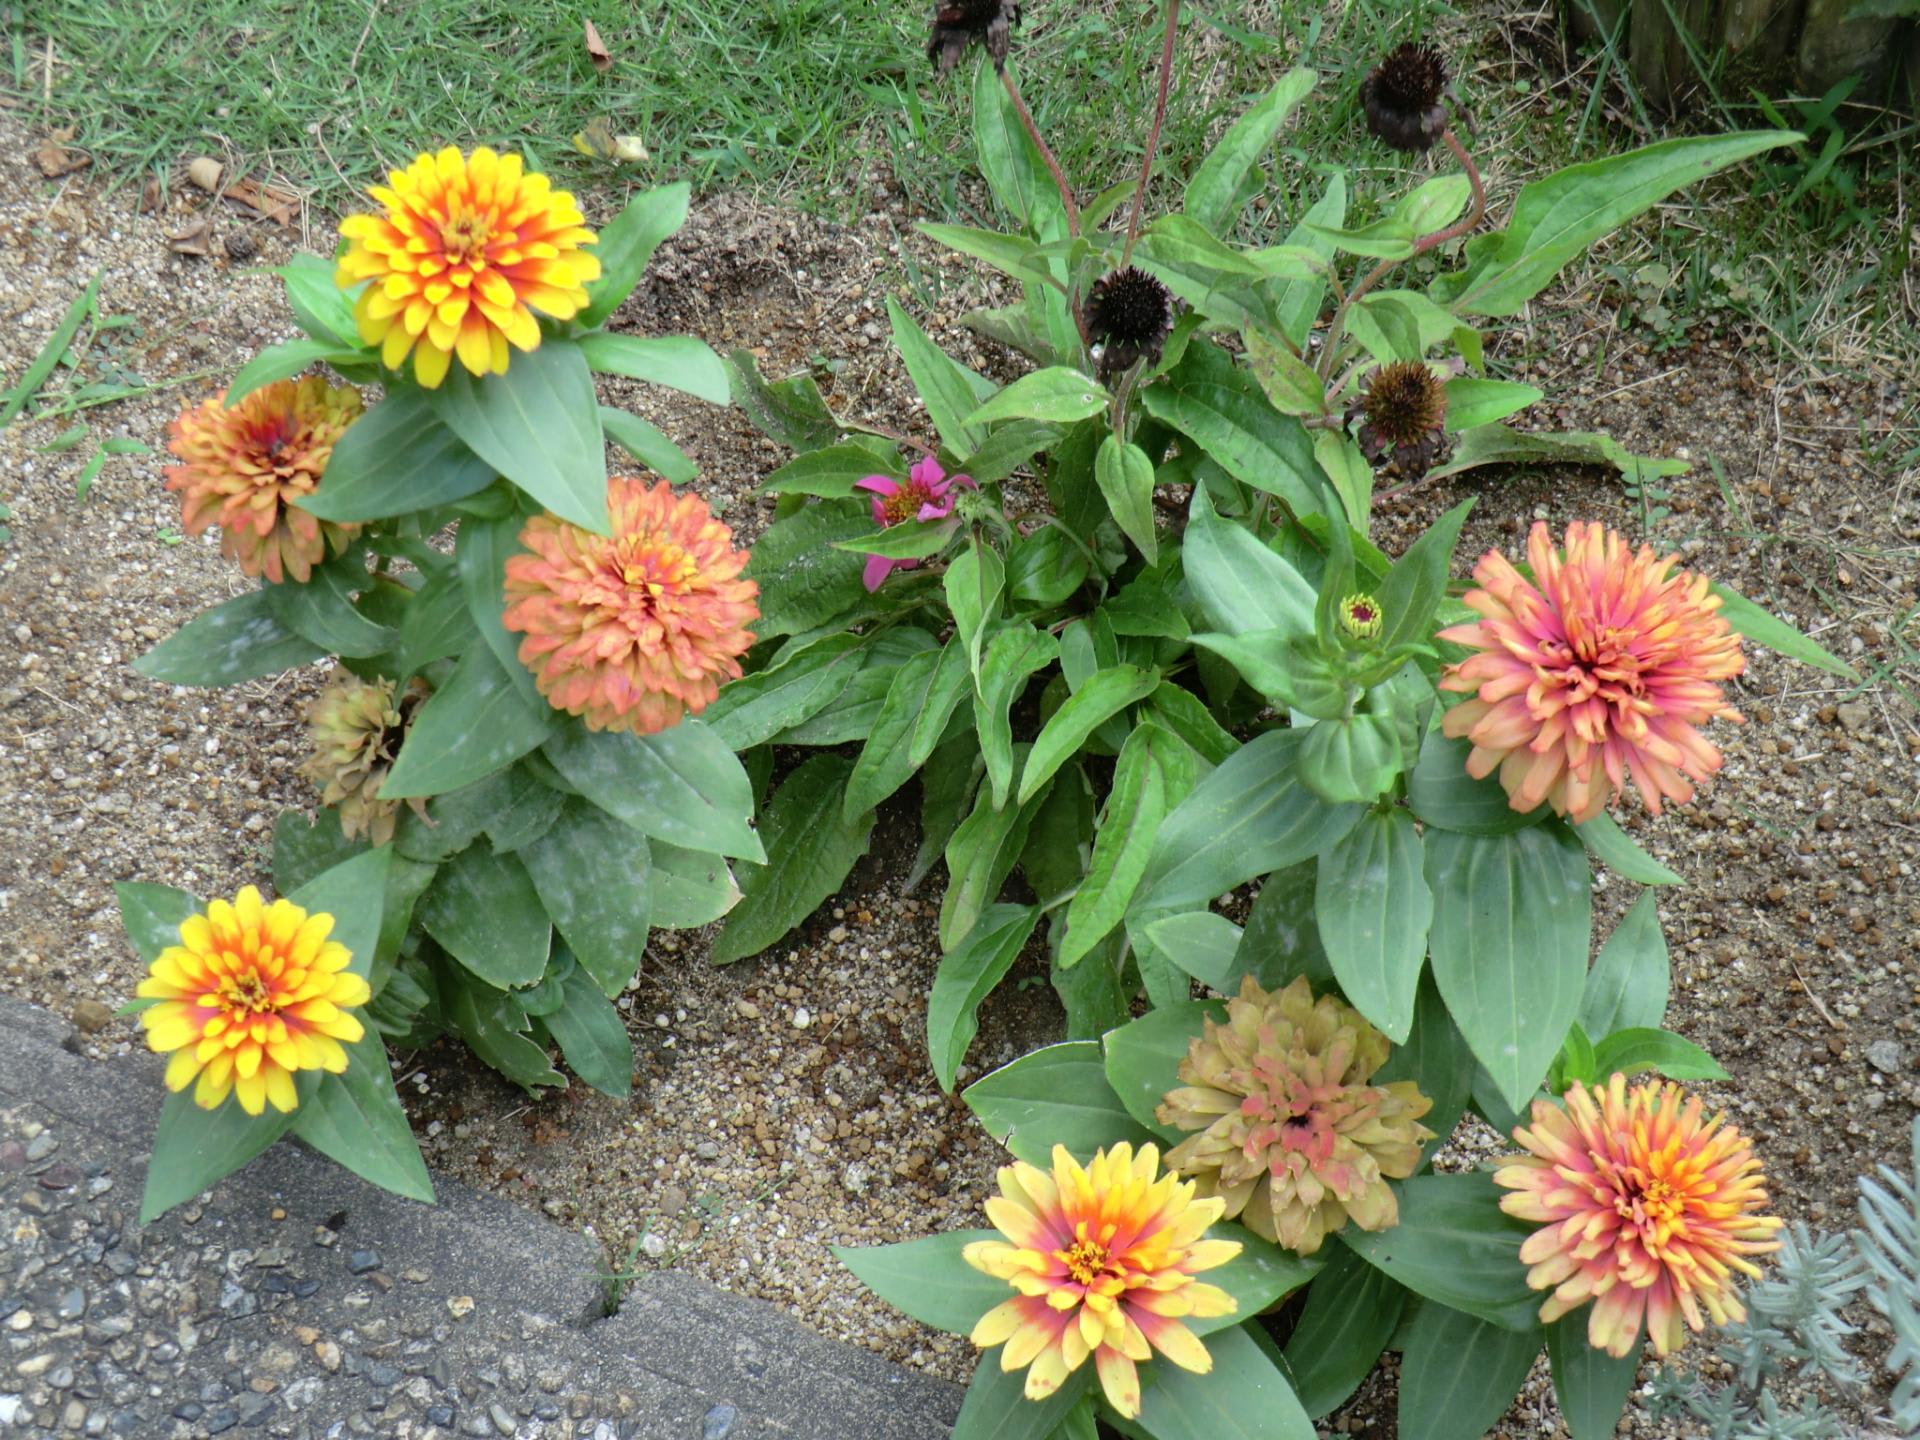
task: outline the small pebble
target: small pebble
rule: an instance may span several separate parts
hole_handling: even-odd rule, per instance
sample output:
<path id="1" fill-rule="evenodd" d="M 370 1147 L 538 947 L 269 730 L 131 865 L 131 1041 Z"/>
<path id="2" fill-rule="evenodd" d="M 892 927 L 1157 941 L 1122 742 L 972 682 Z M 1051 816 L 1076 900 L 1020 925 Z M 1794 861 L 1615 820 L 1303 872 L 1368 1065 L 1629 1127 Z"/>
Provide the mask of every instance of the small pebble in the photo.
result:
<path id="1" fill-rule="evenodd" d="M 370 1249 L 352 1251 L 348 1261 L 348 1270 L 355 1275 L 366 1275 L 381 1268 L 382 1262 L 378 1252 Z"/>

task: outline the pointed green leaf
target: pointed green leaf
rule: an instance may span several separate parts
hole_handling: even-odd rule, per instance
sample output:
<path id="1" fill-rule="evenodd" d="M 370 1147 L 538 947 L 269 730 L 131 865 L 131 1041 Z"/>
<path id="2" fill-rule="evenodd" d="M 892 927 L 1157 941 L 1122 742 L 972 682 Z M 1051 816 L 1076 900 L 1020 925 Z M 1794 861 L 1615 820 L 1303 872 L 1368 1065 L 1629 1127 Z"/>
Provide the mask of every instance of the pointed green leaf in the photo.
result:
<path id="1" fill-rule="evenodd" d="M 911 1241 L 870 1247 L 830 1246 L 832 1252 L 871 1292 L 927 1327 L 962 1336 L 969 1334 L 982 1315 L 1012 1295 L 1008 1283 L 966 1264 L 961 1253 L 969 1243 L 1002 1238 L 996 1230 L 964 1230 L 940 1233 Z"/>
<path id="2" fill-rule="evenodd" d="M 1446 406 L 1445 431 L 1451 433 L 1502 420 L 1544 398 L 1544 392 L 1534 386 L 1510 382 L 1461 376 L 1448 379 L 1445 384 Z"/>
<path id="3" fill-rule="evenodd" d="M 1196 487 L 1193 513 L 1183 541 L 1182 560 L 1188 583 L 1213 629 L 1233 635 L 1276 630 L 1288 636 L 1311 633 L 1317 596 L 1314 591 L 1287 560 L 1266 546 L 1243 527 L 1218 517 L 1200 487 Z"/>
<path id="4" fill-rule="evenodd" d="M 651 919 L 651 853 L 646 837 L 581 797 L 567 799 L 560 817 L 542 837 L 517 852 L 546 911 L 579 963 L 578 968 L 609 998 L 617 998 L 640 967 Z"/>
<path id="5" fill-rule="evenodd" d="M 886 301 L 894 342 L 942 442 L 955 454 L 969 454 L 985 440 L 988 428 L 973 415 L 997 387 L 960 364 L 938 348 L 903 308 L 890 295 Z"/>
<path id="6" fill-rule="evenodd" d="M 1158 546 L 1153 513 L 1154 468 L 1146 452 L 1110 433 L 1101 443 L 1095 462 L 1096 483 L 1116 522 L 1151 566 L 1157 558 Z"/>
<path id="7" fill-rule="evenodd" d="M 217 687 L 283 672 L 321 658 L 326 652 L 283 626 L 273 613 L 273 605 L 263 589 L 256 589 L 204 611 L 136 660 L 132 668 L 144 676 L 167 683 L 195 687 Z"/>
<path id="8" fill-rule="evenodd" d="M 735 754 L 697 719 L 691 718 L 649 737 L 614 731 L 592 732 L 579 725 L 561 725 L 545 743 L 542 753 L 577 791 L 626 824 L 675 845 L 760 862 L 766 855 L 748 822 L 753 810 L 752 789 Z"/>
<path id="9" fill-rule="evenodd" d="M 1005 805 L 1013 774 L 1013 749 L 1010 710 L 1025 690 L 1029 677 L 1055 661 L 1060 647 L 1054 636 L 1023 620 L 998 626 L 987 645 L 974 698 L 974 719 L 995 808 Z"/>
<path id="10" fill-rule="evenodd" d="M 1665 1016 L 1671 983 L 1669 951 L 1661 930 L 1654 895 L 1644 892 L 1616 925 L 1596 957 L 1586 977 L 1577 1019 L 1589 1036 L 1607 1037 L 1617 1030 L 1660 1026 Z"/>
<path id="11" fill-rule="evenodd" d="M 617 375 L 670 387 L 717 405 L 729 404 L 731 396 L 728 374 L 722 360 L 704 341 L 688 336 L 648 337 L 600 332 L 582 335 L 577 342 L 589 368 L 596 373 Z"/>
<path id="12" fill-rule="evenodd" d="M 1158 1119 L 1157 1110 L 1169 1092 L 1181 1085 L 1179 1066 L 1189 1055 L 1192 1042 L 1202 1036 L 1204 1021 L 1224 1022 L 1227 1004 L 1219 1000 L 1198 1001 L 1185 1000 L 1148 1010 L 1147 1014 L 1107 1031 L 1101 1040 L 1105 1078 L 1113 1093 L 1134 1121 L 1168 1145 L 1185 1138 L 1183 1131 Z"/>
<path id="13" fill-rule="evenodd" d="M 416 713 L 395 763 L 379 789 L 383 800 L 435 795 L 452 791 L 492 774 L 540 746 L 553 730 L 559 714 L 543 703 L 531 706 L 489 648 L 475 645 L 465 653 L 449 679 Z"/>
<path id="14" fill-rule="evenodd" d="M 575 966 L 562 982 L 563 1004 L 541 1018 L 569 1066 L 582 1081 L 605 1094 L 623 1099 L 630 1093 L 634 1058 L 631 1039 L 618 1009 L 581 967 Z"/>
<path id="15" fill-rule="evenodd" d="M 1225 232 L 1233 218 L 1236 200 L 1248 175 L 1315 84 L 1316 72 L 1308 67 L 1299 67 L 1284 73 L 1264 96 L 1247 109 L 1228 129 L 1196 169 L 1184 192 L 1184 212 L 1210 232 Z"/>
<path id="16" fill-rule="evenodd" d="M 613 222 L 603 229 L 592 252 L 601 264 L 601 276 L 588 287 L 588 304 L 577 318 L 581 326 L 598 327 L 636 287 L 659 244 L 680 229 L 686 219 L 690 197 L 690 183 L 683 181 L 634 194 Z"/>
<path id="17" fill-rule="evenodd" d="M 1342 1404 L 1368 1375 L 1397 1328 L 1408 1292 L 1382 1270 L 1370 1265 L 1344 1246 L 1329 1245 L 1329 1263 L 1313 1282 L 1305 1308 L 1285 1350 L 1284 1359 L 1299 1401 L 1311 1417 L 1325 1416 Z"/>
<path id="18" fill-rule="evenodd" d="M 1072 967 L 1120 923 L 1145 871 L 1169 804 L 1168 781 L 1158 756 L 1180 742 L 1156 725 L 1141 724 L 1131 732 L 1118 757 L 1102 824 L 1097 830 L 1088 871 L 1066 912 L 1067 931 L 1056 963 L 1062 968 Z"/>
<path id="19" fill-rule="evenodd" d="M 1363 815 L 1352 831 L 1321 855 L 1315 898 L 1317 921 L 1324 948 L 1346 998 L 1397 1045 L 1406 1041 L 1411 1030 L 1433 906 L 1424 871 L 1424 849 L 1419 831 L 1407 810 L 1395 809 Z"/>
<path id="20" fill-rule="evenodd" d="M 964 423 L 970 430 L 1000 421 L 1024 419 L 1066 425 L 1101 413 L 1113 400 L 1104 387 L 1083 372 L 1065 367 L 1050 367 L 1024 375 L 998 391 L 965 417 Z"/>
<path id="21" fill-rule="evenodd" d="M 1142 1369 L 1140 1425 L 1156 1440 L 1313 1440 L 1317 1432 L 1279 1365 L 1240 1327 L 1214 1333 L 1206 1342 L 1213 1366 L 1207 1375 L 1197 1375 L 1173 1364 L 1149 1364 Z"/>
<path id="22" fill-rule="evenodd" d="M 143 964 L 150 966 L 165 949 L 179 944 L 178 926 L 190 916 L 203 911 L 204 904 L 189 892 L 153 883 L 120 881 L 114 887 L 124 928 Z"/>
<path id="23" fill-rule="evenodd" d="M 761 639 L 811 631 L 858 605 L 867 594 L 862 581 L 863 562 L 858 555 L 835 548 L 838 541 L 869 537 L 876 529 L 868 507 L 858 500 L 847 499 L 808 504 L 797 513 L 772 525 L 752 547 L 752 555 L 743 575 L 759 584 L 760 619 L 754 624 L 754 633 Z"/>
<path id="24" fill-rule="evenodd" d="M 1538 1327 L 1516 1332 L 1438 1303 L 1423 1304 L 1413 1319 L 1402 1356 L 1398 1427 L 1403 1440 L 1481 1440 L 1508 1410 L 1538 1356 L 1545 1336 Z"/>
<path id="25" fill-rule="evenodd" d="M 1083 1165 L 1098 1150 L 1126 1140 L 1136 1145 L 1157 1142 L 1156 1134 L 1135 1123 L 1107 1082 L 1098 1041 L 1071 1041 L 1042 1047 L 987 1075 L 963 1092 L 963 1098 L 991 1135 L 1019 1158 L 1042 1168 L 1050 1168 L 1053 1145 L 1064 1145 Z"/>
<path id="26" fill-rule="evenodd" d="M 495 855 L 488 846 L 470 845 L 444 863 L 416 907 L 421 926 L 464 967 L 493 988 L 502 990 L 536 983 L 546 969 L 550 953 L 551 924 L 522 860 L 512 855 Z"/>
<path id="27" fill-rule="evenodd" d="M 1530 812 L 1515 812 L 1496 776 L 1475 780 L 1466 770 L 1471 744 L 1465 739 L 1448 739 L 1437 728 L 1428 733 L 1408 781 L 1408 801 L 1415 815 L 1429 825 L 1459 834 L 1489 836 L 1508 834 L 1539 823 L 1549 812 L 1545 804 Z"/>
<path id="28" fill-rule="evenodd" d="M 1621 877 L 1643 885 L 1660 886 L 1684 883 L 1681 876 L 1653 859 L 1630 837 L 1607 812 L 1603 811 L 1589 820 L 1574 825 L 1575 831 L 1591 855 Z"/>
<path id="29" fill-rule="evenodd" d="M 397 383 L 384 398 L 353 423 L 331 450 L 322 485 L 299 500 L 300 507 L 323 519 L 339 522 L 365 522 L 435 508 L 472 496 L 494 482 L 496 467 L 479 457 L 437 418 L 425 391 Z"/>
<path id="30" fill-rule="evenodd" d="M 551 1066 L 544 1048 L 529 1038 L 529 1019 L 513 997 L 492 988 L 476 978 L 451 967 L 442 972 L 440 985 L 445 1019 L 481 1060 L 529 1092 L 543 1086 L 565 1086 L 565 1078 Z"/>
<path id="31" fill-rule="evenodd" d="M 955 625 L 957 640 L 963 643 L 974 677 L 980 676 L 982 646 L 992 621 L 1001 613 L 1004 592 L 1005 570 L 1001 557 L 991 546 L 976 538 L 949 566 L 944 579 L 944 588 Z"/>
<path id="32" fill-rule="evenodd" d="M 1519 1249 L 1535 1227 L 1505 1214 L 1499 1207 L 1500 1191 L 1487 1171 L 1441 1175 L 1421 1173 L 1397 1184 L 1399 1223 L 1374 1233 L 1349 1224 L 1338 1233 L 1338 1241 L 1419 1295 L 1518 1332 L 1534 1332 L 1541 1298 L 1526 1283 L 1527 1268 L 1519 1259 Z"/>
<path id="33" fill-rule="evenodd" d="M 713 947 L 711 961 L 722 965 L 760 952 L 790 931 L 840 887 L 858 859 L 866 852 L 874 818 L 870 811 L 847 820 L 840 804 L 854 763 L 838 754 L 821 754 L 805 762 L 784 780 L 761 816 L 761 838 L 768 856 L 766 864 L 745 866 L 740 877 L 742 896 Z"/>
<path id="34" fill-rule="evenodd" d="M 645 466 L 675 485 L 689 484 L 698 474 L 697 466 L 662 430 L 640 417 L 619 408 L 603 405 L 598 408 L 602 427 L 607 438 Z"/>
<path id="35" fill-rule="evenodd" d="M 1605 1440 L 1613 1435 L 1627 1407 L 1640 1364 L 1640 1347 L 1636 1345 L 1631 1354 L 1617 1359 L 1588 1343 L 1589 1309 L 1584 1306 L 1545 1327 L 1556 1402 L 1574 1440 Z"/>
<path id="36" fill-rule="evenodd" d="M 958 946 L 942 955 L 929 999 L 927 1014 L 927 1045 L 935 1075 L 942 1089 L 951 1092 L 955 1075 L 977 1031 L 977 1008 L 1006 975 L 1031 935 L 1041 914 L 1037 905 L 991 905 Z"/>
<path id="37" fill-rule="evenodd" d="M 369 1026 L 360 1041 L 345 1044 L 349 1062 L 344 1072 L 324 1076 L 312 1097 L 298 1108 L 292 1130 L 301 1139 L 362 1178 L 389 1191 L 421 1202 L 434 1203 L 434 1190 L 408 1119 L 397 1094 L 381 1033 Z"/>
<path id="38" fill-rule="evenodd" d="M 1106 721 L 1151 694 L 1161 681 L 1157 671 L 1130 665 L 1121 665 L 1098 671 L 1076 690 L 1045 724 L 1034 742 L 1022 773 L 1018 797 L 1022 805 L 1086 744 L 1095 730 Z"/>

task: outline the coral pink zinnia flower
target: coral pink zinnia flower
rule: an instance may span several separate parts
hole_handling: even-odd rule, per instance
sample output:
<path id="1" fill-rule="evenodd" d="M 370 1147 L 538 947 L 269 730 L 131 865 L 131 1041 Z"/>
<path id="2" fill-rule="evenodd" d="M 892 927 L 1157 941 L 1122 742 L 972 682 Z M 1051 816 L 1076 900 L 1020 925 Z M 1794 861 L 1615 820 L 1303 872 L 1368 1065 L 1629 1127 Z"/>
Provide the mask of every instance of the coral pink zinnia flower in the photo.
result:
<path id="1" fill-rule="evenodd" d="M 292 503 L 317 489 L 334 445 L 363 410 L 357 391 L 311 377 L 270 383 L 250 393 L 229 409 L 222 394 L 181 412 L 170 425 L 168 450 L 183 463 L 166 468 L 166 488 L 181 493 L 184 531 L 196 536 L 212 524 L 222 528 L 222 550 L 251 577 L 305 582 L 331 549 L 340 552 L 358 525 L 326 523 Z"/>
<path id="2" fill-rule="evenodd" d="M 1182 1319 L 1234 1314 L 1238 1304 L 1226 1291 L 1191 1277 L 1232 1260 L 1243 1248 L 1239 1242 L 1201 1238 L 1222 1213 L 1220 1199 L 1194 1199 L 1195 1186 L 1170 1172 L 1159 1176 L 1157 1147 L 1120 1144 L 1097 1153 L 1083 1169 L 1062 1145 L 1052 1151 L 1052 1175 L 1022 1161 L 998 1171 L 1000 1194 L 985 1201 L 988 1217 L 1007 1240 L 973 1241 L 962 1252 L 968 1264 L 1013 1286 L 1020 1294 L 987 1311 L 970 1334 L 981 1348 L 1004 1344 L 999 1361 L 1004 1372 L 1029 1367 L 1023 1393 L 1031 1400 L 1046 1399 L 1092 1354 L 1106 1398 L 1123 1417 L 1138 1415 L 1141 1393 L 1136 1365 L 1156 1351 L 1195 1374 L 1211 1371 L 1212 1357 Z"/>
<path id="3" fill-rule="evenodd" d="M 758 615 L 756 582 L 738 578 L 750 553 L 731 549 L 732 533 L 696 494 L 677 497 L 665 480 L 650 489 L 642 479 L 614 476 L 607 487 L 613 535 L 601 536 L 548 514 L 530 519 L 519 537 L 528 551 L 506 561 L 504 626 L 526 635 L 517 652 L 552 705 L 582 717 L 589 729 L 656 733 L 705 708 L 717 695 L 719 678 L 742 674 L 738 660 L 755 638 L 746 628 Z"/>
<path id="4" fill-rule="evenodd" d="M 1567 1092 L 1565 1108 L 1541 1099 L 1532 1105 L 1532 1127 L 1515 1129 L 1514 1138 L 1528 1151 L 1495 1173 L 1495 1182 L 1514 1191 L 1500 1202 L 1506 1213 L 1541 1225 L 1518 1252 L 1533 1289 L 1554 1291 L 1539 1312 L 1547 1323 L 1592 1300 L 1588 1342 L 1620 1358 L 1638 1344 L 1643 1318 L 1657 1354 L 1665 1356 L 1685 1344 L 1685 1327 L 1703 1329 L 1702 1305 L 1717 1325 L 1745 1319 L 1732 1271 L 1756 1278 L 1760 1272 L 1748 1257 L 1776 1251 L 1781 1220 L 1755 1213 L 1769 1198 L 1749 1143 L 1719 1115 L 1703 1125 L 1701 1101 L 1670 1082 L 1644 1082 L 1629 1090 L 1624 1075 L 1614 1074 L 1605 1088 L 1577 1085 Z"/>
<path id="5" fill-rule="evenodd" d="M 1450 708 L 1442 720 L 1445 735 L 1473 741 L 1467 770 L 1480 779 L 1497 769 L 1514 809 L 1527 812 L 1546 802 L 1578 823 L 1599 814 L 1632 776 L 1652 814 L 1659 814 L 1663 797 L 1684 803 L 1694 794 L 1689 778 L 1703 779 L 1721 767 L 1721 754 L 1694 728 L 1718 717 L 1741 721 L 1716 682 L 1742 673 L 1740 637 L 1717 612 L 1721 603 L 1702 576 L 1671 572 L 1677 557 L 1658 558 L 1649 546 L 1632 555 L 1623 537 L 1595 523 L 1572 522 L 1567 528 L 1565 556 L 1555 550 L 1545 523 L 1535 523 L 1528 541 L 1531 583 L 1496 551 L 1487 552 L 1473 571 L 1481 586 L 1464 597 L 1481 620 L 1439 632 L 1442 638 L 1482 652 L 1448 669 L 1440 688 L 1475 696 Z"/>
<path id="6" fill-rule="evenodd" d="M 885 529 L 909 520 L 925 521 L 950 518 L 954 509 L 953 485 L 977 488 L 972 478 L 962 473 L 948 478 L 935 457 L 929 455 L 913 466 L 905 484 L 883 475 L 871 475 L 855 483 L 855 488 L 874 492 L 870 503 L 875 524 Z M 869 555 L 863 579 L 867 590 L 875 591 L 893 569 L 915 568 L 918 560 Z"/>

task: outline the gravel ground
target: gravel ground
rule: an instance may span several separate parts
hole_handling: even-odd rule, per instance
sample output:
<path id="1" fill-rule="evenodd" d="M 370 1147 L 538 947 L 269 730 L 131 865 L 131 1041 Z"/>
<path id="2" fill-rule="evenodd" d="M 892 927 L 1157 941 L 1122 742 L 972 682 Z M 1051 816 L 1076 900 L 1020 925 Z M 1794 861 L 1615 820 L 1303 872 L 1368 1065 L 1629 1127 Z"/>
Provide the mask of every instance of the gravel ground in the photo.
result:
<path id="1" fill-rule="evenodd" d="M 1554 398 L 1530 423 L 1609 430 L 1632 449 L 1696 459 L 1652 517 L 1608 476 L 1576 470 L 1460 479 L 1388 503 L 1379 529 L 1390 551 L 1459 497 L 1483 496 L 1462 554 L 1495 544 L 1515 552 L 1533 518 L 1595 517 L 1654 538 L 1769 604 L 1875 678 L 1862 689 L 1755 651 L 1735 694 L 1750 723 L 1718 733 L 1728 766 L 1696 802 L 1659 821 L 1622 817 L 1642 844 L 1689 879 L 1660 906 L 1676 963 L 1672 1026 L 1713 1051 L 1735 1076 L 1718 1097 L 1757 1138 L 1787 1217 L 1838 1226 L 1850 1216 L 1855 1176 L 1901 1154 L 1920 1099 L 1914 838 L 1920 831 L 1920 729 L 1906 697 L 1920 672 L 1895 635 L 1915 598 L 1920 512 L 1910 482 L 1870 458 L 1898 410 L 1896 387 L 1777 363 L 1736 336 L 1656 352 L 1617 332 L 1597 286 L 1576 280 L 1489 347 L 1511 376 L 1540 382 Z M 62 454 L 40 453 L 70 418 L 0 431 L 0 495 L 16 510 L 14 541 L 0 553 L 0 630 L 16 642 L 0 665 L 0 792 L 20 862 L 0 878 L 0 987 L 76 1018 L 94 1055 L 128 1050 L 133 1027 L 106 1019 L 139 976 L 117 926 L 110 882 L 132 877 L 227 893 L 262 871 L 274 813 L 309 804 L 294 719 L 316 671 L 219 692 L 175 691 L 133 676 L 126 662 L 241 581 L 210 544 L 181 543 L 156 458 L 111 456 L 82 504 L 74 483 L 94 443 L 117 434 L 158 448 L 173 412 L 287 329 L 273 281 L 224 258 L 224 235 L 244 232 L 265 264 L 329 233 L 276 230 L 190 191 L 143 217 L 135 194 L 41 181 L 22 157 L 0 162 L 0 307 L 15 337 L 6 365 L 15 378 L 91 273 L 102 271 L 102 309 L 138 322 L 101 338 L 123 366 L 164 390 L 85 413 L 90 438 Z M 934 1374 L 965 1377 L 969 1346 L 925 1331 L 866 1296 L 823 1250 L 975 1224 L 998 1154 L 926 1069 L 921 1014 L 937 958 L 938 881 L 901 893 L 915 835 L 910 805 L 883 811 L 872 852 L 829 906 L 767 955 L 720 971 L 705 964 L 706 936 L 656 934 L 628 1007 L 641 1080 L 628 1104 L 578 1090 L 533 1104 L 447 1046 L 403 1058 L 403 1093 L 435 1166 L 543 1208 L 598 1237 L 618 1265 L 686 1267 Z M 907 240 L 920 293 L 899 284 L 903 210 L 878 178 L 872 215 L 849 230 L 724 196 L 703 202 L 619 323 L 754 348 L 771 374 L 811 364 L 840 412 L 916 428 L 878 298 L 889 285 L 955 350 L 1004 369 L 952 323 L 980 294 L 923 241 Z M 608 387 L 677 437 L 703 468 L 702 488 L 748 538 L 767 515 L 745 492 L 784 456 L 733 413 Z M 1050 1037 L 1058 1017 L 1046 988 L 1006 986 L 987 1005 L 972 1064 L 982 1071 Z M 1392 1374 L 1383 1371 L 1338 1421 L 1343 1433 L 1391 1433 Z M 1501 1434 L 1553 1435 L 1551 1399 L 1538 1372 Z M 165 239 L 205 213 L 216 217 L 214 256 L 176 256 Z M 0 113 L 0 156 L 31 153 L 14 117 Z M 1616 881 L 1599 894 L 1599 934 L 1630 898 Z"/>

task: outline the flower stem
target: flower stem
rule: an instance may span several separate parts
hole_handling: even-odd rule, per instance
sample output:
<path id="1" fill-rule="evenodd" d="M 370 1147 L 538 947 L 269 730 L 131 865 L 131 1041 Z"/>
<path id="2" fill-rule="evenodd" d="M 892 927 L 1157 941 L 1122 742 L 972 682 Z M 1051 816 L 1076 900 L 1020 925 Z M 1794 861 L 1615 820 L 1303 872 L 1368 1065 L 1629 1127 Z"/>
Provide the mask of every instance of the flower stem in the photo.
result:
<path id="1" fill-rule="evenodd" d="M 1079 233 L 1079 213 L 1071 186 L 1053 153 L 1047 145 L 1023 99 L 1010 69 L 1002 67 L 998 72 L 1010 100 L 1028 136 L 1033 142 L 1055 183 L 1063 202 L 1070 237 L 1077 237 Z"/>
<path id="2" fill-rule="evenodd" d="M 1472 198 L 1468 213 L 1454 224 L 1416 239 L 1410 255 L 1399 260 L 1382 260 L 1339 302 L 1328 331 L 1323 360 L 1323 379 L 1330 375 L 1336 357 L 1343 321 L 1350 307 L 1399 264 L 1466 234 L 1478 225 L 1486 212 L 1486 194 L 1482 177 L 1471 157 L 1448 126 L 1441 137 L 1464 169 L 1470 184 Z"/>
<path id="3" fill-rule="evenodd" d="M 1165 33 L 1160 66 L 1156 104 L 1146 141 L 1140 180 L 1135 192 L 1121 262 L 1121 268 L 1128 266 L 1140 226 L 1146 193 L 1150 179 L 1169 99 L 1171 76 L 1177 38 L 1177 28 L 1180 0 L 1167 0 Z"/>

